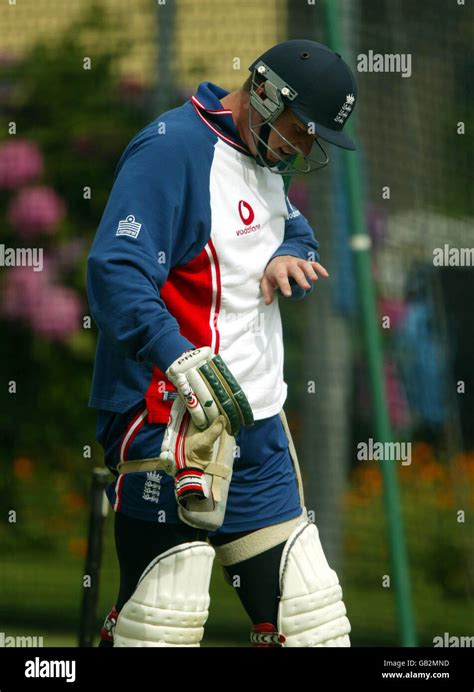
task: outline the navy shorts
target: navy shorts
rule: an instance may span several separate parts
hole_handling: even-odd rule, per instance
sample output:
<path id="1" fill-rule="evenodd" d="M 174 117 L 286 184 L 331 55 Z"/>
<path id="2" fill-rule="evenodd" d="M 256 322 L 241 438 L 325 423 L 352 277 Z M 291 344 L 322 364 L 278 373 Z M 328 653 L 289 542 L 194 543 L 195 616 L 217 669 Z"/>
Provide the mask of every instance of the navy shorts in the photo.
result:
<path id="1" fill-rule="evenodd" d="M 299 516 L 302 511 L 296 478 L 289 451 L 288 441 L 279 414 L 257 421 L 250 427 L 243 427 L 235 438 L 241 455 L 235 459 L 224 522 L 218 531 L 208 534 L 229 533 L 249 531 L 282 522 Z M 162 424 L 152 424 L 148 422 L 145 404 L 143 403 L 124 414 L 99 411 L 97 427 L 97 438 L 105 451 L 105 462 L 116 478 L 106 489 L 107 497 L 114 510 L 134 518 L 147 521 L 180 524 L 174 491 L 174 479 L 161 471 L 128 473 L 119 475 L 116 468 L 119 461 L 155 457 L 159 455 L 166 425 Z"/>

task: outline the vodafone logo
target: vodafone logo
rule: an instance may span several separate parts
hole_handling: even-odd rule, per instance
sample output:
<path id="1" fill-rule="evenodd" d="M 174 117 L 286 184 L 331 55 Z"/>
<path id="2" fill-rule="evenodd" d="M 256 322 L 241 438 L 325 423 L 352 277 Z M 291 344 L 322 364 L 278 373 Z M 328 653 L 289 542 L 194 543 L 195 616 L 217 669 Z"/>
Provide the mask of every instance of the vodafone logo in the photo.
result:
<path id="1" fill-rule="evenodd" d="M 255 218 L 255 214 L 253 209 L 250 204 L 243 200 L 240 200 L 238 204 L 238 211 L 241 219 L 244 225 L 244 227 L 236 230 L 235 232 L 237 236 L 242 236 L 256 232 L 260 230 L 261 226 L 258 224 L 252 225 Z"/>
<path id="2" fill-rule="evenodd" d="M 255 216 L 254 212 L 252 208 L 248 203 L 243 200 L 239 200 L 238 209 L 240 217 L 242 221 L 245 226 L 251 225 L 254 220 Z"/>

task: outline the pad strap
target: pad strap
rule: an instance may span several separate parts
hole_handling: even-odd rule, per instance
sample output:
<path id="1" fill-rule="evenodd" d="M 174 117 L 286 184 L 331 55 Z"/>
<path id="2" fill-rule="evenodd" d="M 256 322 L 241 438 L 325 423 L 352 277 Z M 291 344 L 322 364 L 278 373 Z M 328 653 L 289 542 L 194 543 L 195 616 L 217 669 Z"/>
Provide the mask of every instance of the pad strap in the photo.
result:
<path id="1" fill-rule="evenodd" d="M 266 551 L 287 540 L 298 524 L 300 524 L 306 517 L 306 510 L 299 516 L 282 523 L 262 528 L 252 532 L 238 539 L 220 546 L 214 546 L 218 558 L 220 562 L 224 567 L 233 565 L 248 559 Z"/>

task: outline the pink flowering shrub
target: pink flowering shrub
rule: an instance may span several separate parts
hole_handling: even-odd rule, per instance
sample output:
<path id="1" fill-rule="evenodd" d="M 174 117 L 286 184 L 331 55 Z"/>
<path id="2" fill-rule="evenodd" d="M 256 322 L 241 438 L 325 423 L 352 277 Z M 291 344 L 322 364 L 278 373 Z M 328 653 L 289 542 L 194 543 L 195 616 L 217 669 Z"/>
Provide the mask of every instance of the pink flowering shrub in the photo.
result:
<path id="1" fill-rule="evenodd" d="M 22 139 L 13 139 L 0 144 L 0 189 L 12 190 L 35 181 L 43 172 L 44 166 L 43 157 L 37 145 L 32 142 Z"/>
<path id="2" fill-rule="evenodd" d="M 80 327 L 83 310 L 82 302 L 77 294 L 71 289 L 51 282 L 51 274 L 46 263 L 46 268 L 41 272 L 35 272 L 29 267 L 12 267 L 6 276 L 0 307 L 0 313 L 5 319 L 19 321 L 31 328 L 34 333 L 48 340 L 62 341 L 68 337 Z"/>
<path id="3" fill-rule="evenodd" d="M 7 217 L 10 223 L 22 238 L 28 238 L 40 234 L 52 234 L 56 229 L 57 225 L 65 215 L 65 206 L 62 200 L 52 188 L 47 186 L 35 186 L 21 189 L 10 203 L 7 212 Z"/>

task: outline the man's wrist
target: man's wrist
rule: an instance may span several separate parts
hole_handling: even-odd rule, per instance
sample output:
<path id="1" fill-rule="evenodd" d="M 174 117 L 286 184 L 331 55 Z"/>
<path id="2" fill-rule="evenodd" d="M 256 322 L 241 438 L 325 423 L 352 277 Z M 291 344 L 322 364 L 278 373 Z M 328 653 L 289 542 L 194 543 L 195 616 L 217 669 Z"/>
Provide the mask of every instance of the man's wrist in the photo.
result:
<path id="1" fill-rule="evenodd" d="M 149 348 L 149 359 L 155 364 L 165 373 L 171 364 L 175 361 L 186 351 L 196 347 L 176 329 L 158 337 L 152 343 Z"/>

